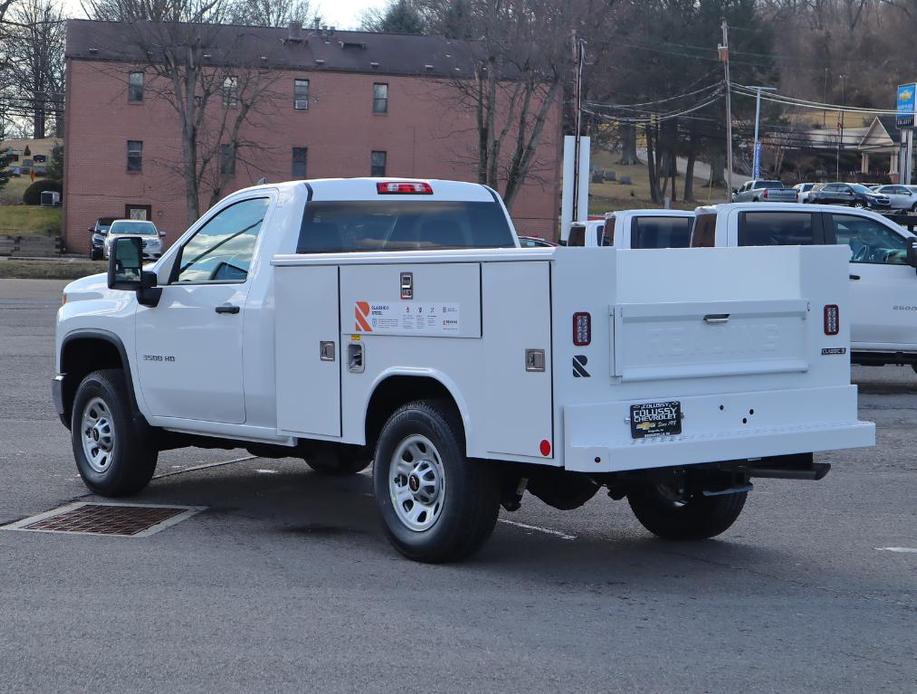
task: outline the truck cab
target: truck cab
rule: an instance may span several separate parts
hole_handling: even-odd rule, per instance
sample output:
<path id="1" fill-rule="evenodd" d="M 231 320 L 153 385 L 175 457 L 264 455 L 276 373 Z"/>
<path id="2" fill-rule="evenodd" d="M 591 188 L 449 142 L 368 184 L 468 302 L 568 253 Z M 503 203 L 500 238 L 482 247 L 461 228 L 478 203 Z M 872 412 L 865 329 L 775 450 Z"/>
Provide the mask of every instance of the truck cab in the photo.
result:
<path id="1" fill-rule="evenodd" d="M 851 326 L 852 362 L 866 365 L 909 364 L 917 371 L 917 258 L 913 249 L 917 236 L 880 214 L 866 209 L 812 204 L 777 205 L 721 204 L 697 209 L 691 240 L 693 247 L 727 247 L 841 244 L 849 247 L 849 319 Z"/>
<path id="2" fill-rule="evenodd" d="M 688 247 L 690 239 L 690 232 L 694 217 L 694 213 L 690 211 L 659 209 L 634 209 L 606 213 L 604 220 L 590 220 L 586 222 L 575 222 L 571 226 L 566 246 L 596 247 L 609 246 L 624 249 L 677 248 Z"/>

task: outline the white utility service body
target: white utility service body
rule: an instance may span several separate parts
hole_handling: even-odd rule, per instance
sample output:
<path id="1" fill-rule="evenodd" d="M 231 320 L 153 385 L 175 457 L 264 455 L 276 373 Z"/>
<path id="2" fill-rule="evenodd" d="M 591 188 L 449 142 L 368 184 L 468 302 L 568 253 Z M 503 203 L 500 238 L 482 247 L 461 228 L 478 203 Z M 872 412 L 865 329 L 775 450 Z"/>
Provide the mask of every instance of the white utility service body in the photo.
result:
<path id="1" fill-rule="evenodd" d="M 112 496 L 138 492 L 151 479 L 158 451 L 185 445 L 244 447 L 259 455 L 305 458 L 315 470 L 354 473 L 374 460 L 375 497 L 391 540 L 405 555 L 430 562 L 461 558 L 477 548 L 492 530 L 499 504 L 513 511 L 526 489 L 557 508 L 575 508 L 606 485 L 614 498 L 626 496 L 641 522 L 655 534 L 682 539 L 714 536 L 736 520 L 753 476 L 821 479 L 828 465 L 811 461 L 813 452 L 874 444 L 874 425 L 857 420 L 857 388 L 849 383 L 848 323 L 829 323 L 828 316 L 845 315 L 847 253 L 840 247 L 737 248 L 644 250 L 520 249 L 502 201 L 485 186 L 452 182 L 351 179 L 283 183 L 241 190 L 215 206 L 147 271 L 141 272 L 136 240 L 116 241 L 107 278 L 93 276 L 68 284 L 58 318 L 54 404 L 73 436 L 78 469 L 90 489 Z M 505 247 L 440 249 L 466 242 Z M 209 232 L 217 244 L 198 254 Z M 240 217 L 247 236 L 230 233 Z M 385 250 L 399 245 L 429 250 Z"/>
<path id="2" fill-rule="evenodd" d="M 692 245 L 726 247 L 770 245 L 791 242 L 810 244 L 840 244 L 849 260 L 848 271 L 849 298 L 844 320 L 849 323 L 854 363 L 865 364 L 911 364 L 917 372 L 917 272 L 908 259 L 908 245 L 914 243 L 915 235 L 877 212 L 864 209 L 832 205 L 769 203 L 734 203 L 697 208 Z"/>

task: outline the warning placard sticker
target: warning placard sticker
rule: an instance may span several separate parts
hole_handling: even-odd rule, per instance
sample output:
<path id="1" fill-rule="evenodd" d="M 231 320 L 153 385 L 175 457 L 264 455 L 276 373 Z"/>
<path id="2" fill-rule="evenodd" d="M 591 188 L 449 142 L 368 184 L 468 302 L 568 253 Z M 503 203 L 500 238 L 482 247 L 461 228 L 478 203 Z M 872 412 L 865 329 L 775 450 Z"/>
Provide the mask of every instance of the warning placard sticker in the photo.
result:
<path id="1" fill-rule="evenodd" d="M 360 333 L 410 335 L 457 335 L 460 330 L 460 303 L 448 303 L 403 301 L 396 303 L 384 302 L 356 301 L 355 306 L 355 332 Z"/>

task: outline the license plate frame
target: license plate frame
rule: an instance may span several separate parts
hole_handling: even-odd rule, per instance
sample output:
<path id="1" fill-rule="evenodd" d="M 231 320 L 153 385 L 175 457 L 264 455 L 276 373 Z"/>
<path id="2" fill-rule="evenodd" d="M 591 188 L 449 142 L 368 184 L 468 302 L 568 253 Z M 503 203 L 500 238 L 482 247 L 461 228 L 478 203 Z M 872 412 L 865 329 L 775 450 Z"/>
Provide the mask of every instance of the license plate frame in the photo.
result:
<path id="1" fill-rule="evenodd" d="M 680 401 L 659 401 L 655 402 L 634 404 L 630 406 L 630 423 L 631 435 L 633 439 L 678 435 L 682 433 L 682 410 Z"/>

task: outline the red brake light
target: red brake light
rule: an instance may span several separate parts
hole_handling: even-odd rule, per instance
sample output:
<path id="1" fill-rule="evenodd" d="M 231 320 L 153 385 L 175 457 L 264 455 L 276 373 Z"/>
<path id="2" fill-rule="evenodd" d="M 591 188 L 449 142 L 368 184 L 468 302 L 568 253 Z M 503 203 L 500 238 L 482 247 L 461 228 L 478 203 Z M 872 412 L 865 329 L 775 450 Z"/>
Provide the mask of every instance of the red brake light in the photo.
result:
<path id="1" fill-rule="evenodd" d="M 573 314 L 573 342 L 575 346 L 588 346 L 591 342 L 591 314 L 587 312 L 578 312 Z"/>
<path id="2" fill-rule="evenodd" d="M 423 182 L 377 182 L 377 194 L 433 194 L 433 190 L 429 183 Z"/>
<path id="3" fill-rule="evenodd" d="M 765 189 L 763 193 L 763 197 L 764 199 L 768 199 L 769 196 L 768 189 Z"/>
<path id="4" fill-rule="evenodd" d="M 824 331 L 825 335 L 832 336 L 838 335 L 840 330 L 840 324 L 839 309 L 838 305 L 824 305 Z"/>

